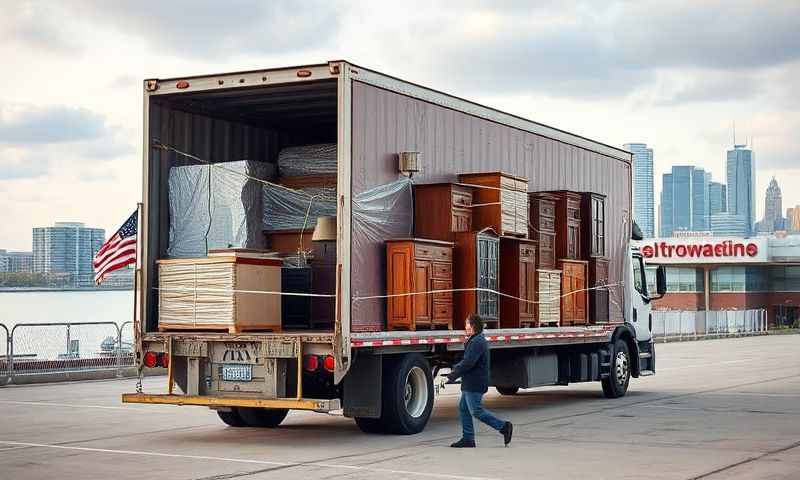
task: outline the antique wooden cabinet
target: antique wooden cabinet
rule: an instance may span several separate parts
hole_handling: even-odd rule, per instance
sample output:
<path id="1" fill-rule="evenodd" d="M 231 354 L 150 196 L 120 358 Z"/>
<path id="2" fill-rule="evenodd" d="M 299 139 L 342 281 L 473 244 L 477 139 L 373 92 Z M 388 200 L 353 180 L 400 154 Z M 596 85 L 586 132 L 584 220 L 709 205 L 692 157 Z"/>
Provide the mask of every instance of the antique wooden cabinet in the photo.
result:
<path id="1" fill-rule="evenodd" d="M 557 259 L 582 259 L 583 252 L 581 248 L 581 227 L 582 219 L 581 202 L 582 204 L 581 194 L 573 192 L 563 191 L 553 192 L 557 196 L 556 207 L 556 247 L 555 251 Z"/>
<path id="2" fill-rule="evenodd" d="M 500 235 L 506 235 L 526 237 L 528 233 L 528 179 L 500 172 L 490 172 L 488 173 L 471 173 L 459 175 L 459 181 L 463 184 L 476 185 L 473 192 L 473 203 L 472 230 L 480 230 L 486 228 L 491 228 Z"/>
<path id="3" fill-rule="evenodd" d="M 463 232 L 468 232 L 472 230 L 472 212 L 471 208 L 473 196 L 473 188 L 447 183 L 414 185 L 415 212 L 419 212 L 415 217 L 415 237 L 452 241 L 454 233 Z"/>
<path id="4" fill-rule="evenodd" d="M 589 322 L 593 324 L 600 323 L 607 323 L 610 319 L 609 309 L 610 297 L 610 293 L 608 289 L 593 289 L 588 292 L 589 302 Z M 588 264 L 589 274 L 589 288 L 601 286 L 608 284 L 608 278 L 609 262 L 607 258 L 599 257 L 590 259 Z"/>
<path id="5" fill-rule="evenodd" d="M 453 289 L 453 244 L 449 242 L 415 238 L 413 239 L 387 240 L 387 294 L 392 295 Z M 387 330 L 412 330 L 432 328 L 453 328 L 453 296 L 452 292 L 430 294 L 408 295 L 387 298 Z"/>
<path id="6" fill-rule="evenodd" d="M 499 292 L 517 297 L 521 300 L 505 297 L 500 298 L 499 324 L 501 328 L 535 327 L 538 323 L 535 303 L 536 295 L 536 281 L 537 277 L 536 264 L 536 242 L 532 240 L 522 239 L 511 237 L 500 237 L 500 261 Z"/>
<path id="7" fill-rule="evenodd" d="M 582 224 L 581 228 L 582 236 L 582 259 L 588 259 L 598 257 L 604 257 L 606 253 L 605 216 L 605 196 L 594 193 L 583 193 L 581 210 L 582 218 Z"/>
<path id="8" fill-rule="evenodd" d="M 460 289 L 483 288 L 498 291 L 499 253 L 499 239 L 493 230 L 486 229 L 481 231 L 455 234 L 456 243 L 454 253 L 454 289 Z M 455 292 L 454 299 L 454 324 L 457 329 L 463 328 L 466 317 L 473 313 L 479 313 L 490 326 L 496 326 L 499 318 L 499 294 L 483 291 Z"/>
<path id="9" fill-rule="evenodd" d="M 559 259 L 559 267 L 562 271 L 561 288 L 561 325 L 586 325 L 588 322 L 588 298 L 586 290 L 587 286 L 587 261 L 566 259 Z"/>
<path id="10" fill-rule="evenodd" d="M 530 237 L 538 242 L 538 268 L 553 270 L 556 268 L 556 255 L 555 251 L 556 237 L 556 205 L 557 197 L 548 193 L 542 192 L 536 192 L 529 194 L 531 223 L 529 227 Z"/>
<path id="11" fill-rule="evenodd" d="M 559 326 L 560 314 L 561 276 L 562 272 L 558 270 L 542 269 L 537 269 L 537 299 L 538 326 Z"/>
<path id="12" fill-rule="evenodd" d="M 312 283 L 312 293 L 318 294 L 331 295 L 336 293 L 336 241 L 332 240 L 312 241 L 313 257 L 311 261 Z M 316 328 L 332 328 L 335 320 L 335 297 L 311 297 L 312 326 Z"/>

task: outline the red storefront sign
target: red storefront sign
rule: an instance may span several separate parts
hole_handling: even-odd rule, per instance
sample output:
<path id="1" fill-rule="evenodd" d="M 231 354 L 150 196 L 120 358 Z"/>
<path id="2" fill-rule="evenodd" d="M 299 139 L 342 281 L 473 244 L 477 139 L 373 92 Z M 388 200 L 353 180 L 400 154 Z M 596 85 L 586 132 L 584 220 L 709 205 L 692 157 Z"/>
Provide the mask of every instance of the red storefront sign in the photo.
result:
<path id="1" fill-rule="evenodd" d="M 755 242 L 725 240 L 719 242 L 697 243 L 681 243 L 658 241 L 641 247 L 641 252 L 645 258 L 655 258 L 706 259 L 723 258 L 727 259 L 739 257 L 744 258 L 755 258 L 759 252 L 759 247 Z"/>

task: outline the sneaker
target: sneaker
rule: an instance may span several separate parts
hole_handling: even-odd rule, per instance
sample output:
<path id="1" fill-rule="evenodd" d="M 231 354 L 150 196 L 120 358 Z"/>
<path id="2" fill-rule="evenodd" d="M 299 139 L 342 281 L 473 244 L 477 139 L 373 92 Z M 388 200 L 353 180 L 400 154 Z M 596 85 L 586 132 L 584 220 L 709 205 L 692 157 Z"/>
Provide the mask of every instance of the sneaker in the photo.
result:
<path id="1" fill-rule="evenodd" d="M 455 448 L 475 448 L 476 445 L 474 440 L 470 440 L 462 438 L 460 440 L 450 445 L 450 447 Z"/>
<path id="2" fill-rule="evenodd" d="M 507 446 L 511 442 L 513 430 L 513 424 L 507 421 L 500 430 L 499 432 L 503 435 L 504 439 L 504 445 Z"/>

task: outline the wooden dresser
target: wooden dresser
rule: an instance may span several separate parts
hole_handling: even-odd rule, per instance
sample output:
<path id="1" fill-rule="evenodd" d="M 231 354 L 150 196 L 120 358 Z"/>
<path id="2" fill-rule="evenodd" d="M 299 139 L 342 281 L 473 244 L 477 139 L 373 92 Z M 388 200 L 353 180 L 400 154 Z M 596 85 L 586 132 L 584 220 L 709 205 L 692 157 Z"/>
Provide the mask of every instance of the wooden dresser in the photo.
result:
<path id="1" fill-rule="evenodd" d="M 430 184 L 415 185 L 414 189 L 415 211 L 415 236 L 422 238 L 451 241 L 453 240 L 453 233 L 472 231 L 472 210 L 473 188 L 447 183 L 438 183 Z"/>
<path id="2" fill-rule="evenodd" d="M 532 240 L 522 239 L 511 237 L 500 237 L 500 261 L 499 292 L 533 302 L 536 298 L 536 281 L 537 277 L 536 264 L 536 242 Z M 536 304 L 505 297 L 500 297 L 500 328 L 536 327 L 538 323 L 537 319 Z"/>
<path id="3" fill-rule="evenodd" d="M 478 232 L 455 233 L 456 244 L 454 254 L 454 289 L 460 289 L 484 288 L 498 291 L 499 269 L 499 239 L 493 230 L 489 229 Z M 463 329 L 466 318 L 473 313 L 479 313 L 488 325 L 496 327 L 499 319 L 499 294 L 481 291 L 454 292 L 454 324 L 457 329 Z"/>
<path id="4" fill-rule="evenodd" d="M 561 325 L 586 325 L 588 322 L 588 296 L 586 291 L 587 285 L 587 261 L 566 259 L 559 259 L 559 267 L 562 271 L 561 288 Z"/>
<path id="5" fill-rule="evenodd" d="M 465 184 L 476 185 L 473 194 L 473 204 L 478 205 L 473 207 L 472 230 L 480 230 L 486 228 L 491 228 L 499 234 L 526 237 L 528 233 L 528 179 L 500 172 L 489 173 L 471 173 L 458 175 L 460 183 Z"/>
<path id="6" fill-rule="evenodd" d="M 552 270 L 556 269 L 556 255 L 555 251 L 556 237 L 556 205 L 557 197 L 553 195 L 543 192 L 536 192 L 529 195 L 531 224 L 530 227 L 530 238 L 538 241 L 538 268 Z"/>
<path id="7" fill-rule="evenodd" d="M 387 295 L 391 295 L 438 290 L 451 290 L 453 286 L 453 243 L 426 239 L 413 239 L 387 240 Z M 453 292 L 433 294 L 406 295 L 387 298 L 387 330 L 411 330 L 453 327 Z"/>
<path id="8" fill-rule="evenodd" d="M 583 254 L 581 247 L 581 234 L 582 214 L 581 207 L 582 201 L 581 194 L 573 192 L 564 191 L 552 192 L 557 197 L 556 208 L 556 259 L 581 259 Z"/>

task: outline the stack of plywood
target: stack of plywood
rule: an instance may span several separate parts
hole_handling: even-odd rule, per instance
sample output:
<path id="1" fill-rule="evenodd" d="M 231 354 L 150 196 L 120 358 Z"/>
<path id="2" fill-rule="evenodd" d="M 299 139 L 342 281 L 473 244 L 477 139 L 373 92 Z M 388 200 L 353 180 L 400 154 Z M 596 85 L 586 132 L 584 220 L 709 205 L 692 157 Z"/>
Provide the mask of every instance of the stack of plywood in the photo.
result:
<path id="1" fill-rule="evenodd" d="M 226 330 L 232 333 L 260 330 L 279 331 L 281 327 L 281 295 L 257 292 L 281 292 L 281 267 L 283 262 L 279 259 L 239 252 L 222 253 L 205 258 L 159 260 L 159 326 L 160 330 L 179 329 L 202 330 Z"/>

